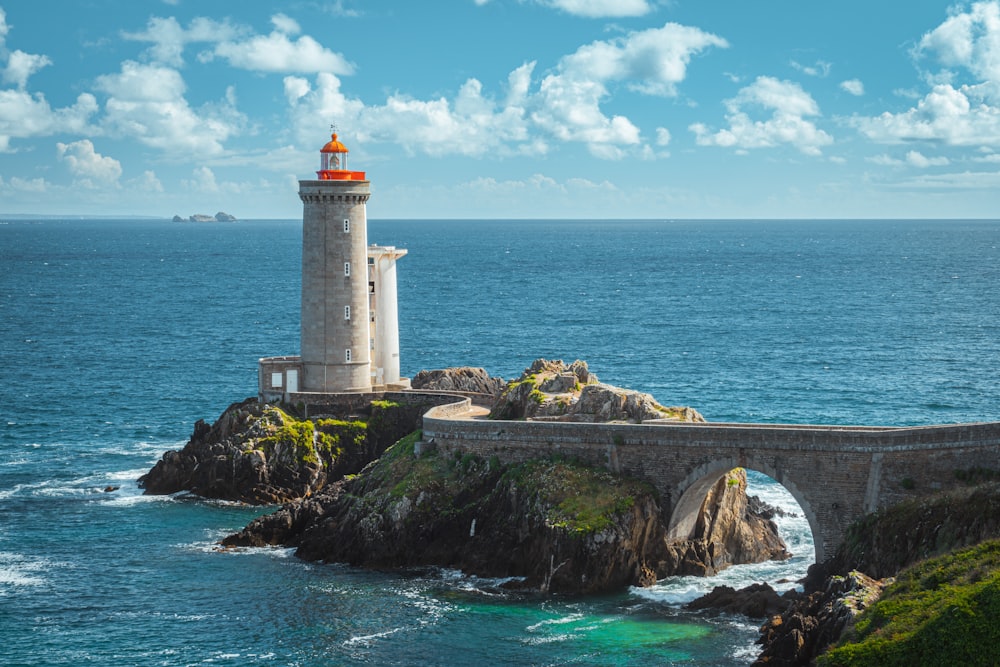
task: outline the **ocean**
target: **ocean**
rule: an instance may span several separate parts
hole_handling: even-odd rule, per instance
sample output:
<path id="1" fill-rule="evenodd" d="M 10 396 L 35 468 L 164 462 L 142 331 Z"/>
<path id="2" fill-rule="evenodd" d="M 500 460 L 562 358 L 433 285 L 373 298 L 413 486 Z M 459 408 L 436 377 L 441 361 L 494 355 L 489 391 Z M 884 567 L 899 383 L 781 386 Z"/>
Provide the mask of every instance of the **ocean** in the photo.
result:
<path id="1" fill-rule="evenodd" d="M 755 658 L 758 621 L 684 611 L 682 604 L 720 583 L 737 586 L 764 580 L 785 591 L 813 560 L 812 536 L 793 499 L 774 480 L 751 473 L 751 492 L 798 515 L 779 519 L 794 557 L 790 561 L 732 568 L 713 579 L 670 578 L 653 587 L 600 597 L 530 597 L 501 592 L 498 583 L 444 570 L 380 572 L 298 561 L 288 549 L 217 550 L 216 541 L 269 509 L 176 496 L 145 497 L 135 483 L 166 450 L 183 447 L 197 419 L 214 420 L 229 404 L 255 394 L 258 357 L 298 353 L 301 224 L 297 220 L 200 224 L 147 220 L 0 220 L 0 367 L 6 375 L 0 413 L 0 665 L 746 665 Z M 369 222 L 369 242 L 408 248 L 398 267 L 402 371 L 411 376 L 420 370 L 473 364 L 510 380 L 537 358 L 584 359 L 602 381 L 651 393 L 664 405 L 691 405 L 711 421 L 900 425 L 1000 420 L 1000 223 L 991 221 L 374 221 Z"/>

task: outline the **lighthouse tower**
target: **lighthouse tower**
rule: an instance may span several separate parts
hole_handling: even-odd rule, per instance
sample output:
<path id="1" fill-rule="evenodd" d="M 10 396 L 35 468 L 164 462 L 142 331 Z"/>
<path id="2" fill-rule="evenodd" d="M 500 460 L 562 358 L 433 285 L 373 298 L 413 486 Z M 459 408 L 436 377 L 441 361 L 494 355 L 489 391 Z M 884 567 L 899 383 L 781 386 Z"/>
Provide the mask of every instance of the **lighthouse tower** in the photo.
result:
<path id="1" fill-rule="evenodd" d="M 333 133 L 331 140 L 320 150 L 321 162 L 316 180 L 300 180 L 299 196 L 303 203 L 301 315 L 300 349 L 302 370 L 301 391 L 328 393 L 372 391 L 366 203 L 370 195 L 370 184 L 364 172 L 347 170 L 348 150 Z"/>
<path id="2" fill-rule="evenodd" d="M 409 388 L 409 379 L 400 377 L 396 261 L 407 254 L 407 250 L 390 246 L 367 245 L 366 203 L 371 191 L 365 172 L 347 170 L 348 150 L 334 134 L 320 152 L 321 160 L 316 180 L 299 180 L 299 194 L 303 207 L 300 355 L 260 358 L 258 396 L 262 402 L 309 400 L 309 394 L 367 393 Z"/>

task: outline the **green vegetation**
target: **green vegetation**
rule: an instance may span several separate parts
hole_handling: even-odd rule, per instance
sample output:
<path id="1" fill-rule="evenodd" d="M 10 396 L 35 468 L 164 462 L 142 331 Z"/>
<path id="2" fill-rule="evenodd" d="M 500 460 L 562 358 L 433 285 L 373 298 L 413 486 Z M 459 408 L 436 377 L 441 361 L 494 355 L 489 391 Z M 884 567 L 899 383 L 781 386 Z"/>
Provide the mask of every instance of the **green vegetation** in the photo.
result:
<path id="1" fill-rule="evenodd" d="M 264 414 L 264 420 L 272 426 L 271 434 L 261 439 L 259 444 L 269 458 L 279 451 L 286 451 L 285 446 L 290 447 L 295 460 L 314 465 L 319 464 L 315 446 L 315 431 L 312 421 L 300 421 L 295 419 L 276 407 L 270 407 Z"/>
<path id="2" fill-rule="evenodd" d="M 862 615 L 844 641 L 819 659 L 818 664 L 825 667 L 873 665 L 893 666 L 934 665 L 995 665 L 998 661 L 996 647 L 1000 639 L 1000 625 L 996 621 L 1000 613 L 1000 540 L 989 541 L 920 563 L 902 571 L 893 585 L 886 589 L 880 600 Z"/>
<path id="3" fill-rule="evenodd" d="M 614 516 L 628 510 L 634 505 L 636 496 L 653 493 L 652 487 L 637 480 L 619 477 L 607 472 L 570 461 L 544 461 L 536 460 L 513 466 L 505 472 L 504 479 L 516 485 L 520 492 L 537 499 L 535 506 L 545 508 L 547 523 L 553 527 L 566 529 L 571 532 L 586 534 L 598 532 L 608 527 Z"/>
<path id="4" fill-rule="evenodd" d="M 482 504 L 495 502 L 495 494 L 508 494 L 513 487 L 524 506 L 535 508 L 540 519 L 550 526 L 578 534 L 599 532 L 609 526 L 615 516 L 632 508 L 638 495 L 655 493 L 650 485 L 630 478 L 624 478 L 574 461 L 554 460 L 538 460 L 504 467 L 495 456 L 486 460 L 471 453 L 455 453 L 452 457 L 431 451 L 418 458 L 414 456 L 414 444 L 422 437 L 419 431 L 404 438 L 388 449 L 378 461 L 356 480 L 359 484 L 364 482 L 363 502 L 380 505 L 385 500 L 397 502 L 407 498 L 413 503 L 413 512 L 433 514 L 436 518 L 459 515 Z"/>
<path id="5" fill-rule="evenodd" d="M 279 408 L 271 406 L 267 408 L 262 416 L 262 422 L 267 426 L 269 434 L 259 440 L 259 446 L 269 458 L 279 452 L 285 455 L 291 454 L 298 463 L 318 466 L 324 463 L 332 463 L 345 452 L 345 445 L 353 450 L 364 446 L 367 436 L 367 423 L 359 421 L 347 421 L 332 419 L 320 419 L 315 424 L 310 420 L 298 420 Z"/>

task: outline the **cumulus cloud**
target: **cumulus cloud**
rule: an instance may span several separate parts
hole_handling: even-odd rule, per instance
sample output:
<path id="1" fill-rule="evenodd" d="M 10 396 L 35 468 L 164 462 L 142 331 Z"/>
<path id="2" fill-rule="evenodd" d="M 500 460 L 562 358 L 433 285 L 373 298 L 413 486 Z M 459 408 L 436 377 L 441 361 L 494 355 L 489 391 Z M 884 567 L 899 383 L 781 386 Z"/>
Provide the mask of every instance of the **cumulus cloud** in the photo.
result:
<path id="1" fill-rule="evenodd" d="M 919 62 L 928 59 L 940 66 L 938 70 L 925 72 L 931 88 L 913 107 L 899 113 L 885 112 L 875 117 L 854 117 L 851 123 L 873 141 L 890 144 L 921 140 L 955 146 L 1000 146 L 1000 1 L 973 3 L 969 9 L 955 8 L 947 20 L 923 36 L 914 50 L 914 56 Z"/>
<path id="2" fill-rule="evenodd" d="M 854 96 L 864 96 L 864 85 L 859 79 L 851 79 L 840 82 L 840 88 L 843 90 Z"/>
<path id="3" fill-rule="evenodd" d="M 168 67 L 124 61 L 119 73 L 99 76 L 95 87 L 108 94 L 102 126 L 114 135 L 132 137 L 146 145 L 177 155 L 192 155 L 209 156 L 223 153 L 223 142 L 237 133 L 245 122 L 245 118 L 235 110 L 229 99 L 214 105 L 207 105 L 198 110 L 192 109 L 184 97 L 186 87 L 179 71 Z"/>
<path id="4" fill-rule="evenodd" d="M 44 67 L 52 64 L 51 60 L 45 55 L 28 54 L 20 50 L 16 50 L 10 53 L 6 67 L 3 72 L 3 80 L 7 83 L 12 83 L 21 89 L 25 88 L 29 77 Z"/>
<path id="5" fill-rule="evenodd" d="M 177 68 L 183 65 L 183 52 L 188 44 L 199 43 L 212 45 L 197 55 L 200 61 L 207 62 L 217 58 L 225 60 L 233 67 L 259 72 L 302 73 L 329 72 L 340 74 L 351 74 L 354 68 L 344 57 L 325 48 L 313 38 L 307 35 L 291 39 L 302 31 L 299 23 L 282 12 L 270 17 L 274 30 L 268 35 L 256 34 L 248 27 L 202 17 L 194 18 L 185 29 L 174 17 L 154 17 L 149 19 L 145 30 L 138 32 L 123 32 L 124 39 L 153 43 L 145 54 L 148 61 Z"/>
<path id="6" fill-rule="evenodd" d="M 56 145 L 60 159 L 65 162 L 76 183 L 88 187 L 116 184 L 122 173 L 121 165 L 119 161 L 96 152 L 93 144 L 90 140 L 85 139 L 67 144 L 61 142 Z"/>
<path id="7" fill-rule="evenodd" d="M 652 11 L 652 5 L 646 0 L 540 0 L 540 3 L 573 15 L 590 18 L 613 18 L 642 16 Z"/>
<path id="8" fill-rule="evenodd" d="M 58 109 L 52 109 L 41 93 L 32 95 L 23 90 L 0 90 L 0 152 L 10 152 L 10 140 L 52 135 L 56 132 L 79 132 L 86 128 L 90 117 L 99 109 L 96 100 L 90 93 L 83 93 L 78 96 L 75 105 Z"/>
<path id="9" fill-rule="evenodd" d="M 179 68 L 183 63 L 183 51 L 188 43 L 217 43 L 233 40 L 248 33 L 248 29 L 234 26 L 225 21 L 219 22 L 208 18 L 198 17 L 192 20 L 185 30 L 174 17 L 151 17 L 147 23 L 146 30 L 139 32 L 122 32 L 123 38 L 134 41 L 151 42 L 152 46 L 146 51 L 146 56 L 154 62 Z"/>
<path id="10" fill-rule="evenodd" d="M 690 59 L 710 47 L 728 47 L 724 38 L 669 22 L 661 28 L 635 32 L 614 39 L 593 42 L 560 59 L 555 68 L 539 80 L 534 77 L 536 62 L 525 63 L 508 74 L 506 89 L 498 95 L 488 94 L 479 80 L 470 77 L 453 98 L 417 99 L 401 94 L 391 94 L 383 105 L 368 105 L 343 93 L 340 79 L 331 72 L 318 73 L 313 82 L 299 75 L 284 78 L 284 91 L 299 139 L 311 143 L 332 118 L 343 127 L 352 127 L 353 136 L 360 141 L 392 141 L 411 151 L 434 155 L 543 154 L 549 151 L 551 140 L 583 143 L 594 156 L 615 160 L 629 152 L 642 157 L 652 155 L 637 126 L 624 115 L 607 115 L 601 107 L 612 95 L 616 84 L 645 95 L 676 96 L 676 86 L 685 79 Z M 662 147 L 670 136 L 658 131 L 656 140 Z"/>
<path id="11" fill-rule="evenodd" d="M 360 141 L 386 141 L 398 143 L 409 151 L 435 155 L 455 154 L 477 156 L 492 150 L 507 152 L 518 151 L 517 143 L 526 139 L 524 110 L 514 105 L 502 106 L 483 94 L 481 83 L 471 78 L 462 87 L 453 102 L 446 99 L 417 100 L 401 95 L 390 96 L 384 105 L 366 106 L 361 101 L 347 98 L 341 91 L 339 79 L 330 73 L 317 75 L 315 89 L 305 78 L 285 77 L 285 92 L 301 140 L 314 142 L 323 119 L 334 118 L 343 126 L 353 127 L 353 135 Z M 516 91 L 507 99 L 519 99 Z"/>
<path id="12" fill-rule="evenodd" d="M 609 86 L 619 81 L 632 90 L 648 95 L 673 96 L 677 94 L 676 86 L 686 78 L 688 64 L 693 56 L 711 47 L 727 48 L 729 43 L 722 38 L 695 28 L 667 22 L 662 28 L 639 31 L 611 40 L 594 42 L 561 59 L 556 72 L 543 78 L 537 97 L 537 106 L 531 117 L 535 124 L 562 141 L 584 141 L 596 156 L 613 159 L 623 155 L 622 147 L 640 143 L 640 130 L 625 116 L 605 116 L 600 103 L 610 96 Z"/>
<path id="13" fill-rule="evenodd" d="M 832 137 L 806 118 L 820 116 L 819 107 L 813 98 L 796 83 L 761 76 L 752 84 L 740 90 L 736 97 L 726 101 L 728 128 L 714 132 L 703 123 L 692 124 L 689 128 L 696 136 L 698 145 L 730 147 L 745 151 L 750 149 L 772 147 L 784 144 L 793 146 L 805 154 L 816 156 L 821 154 L 821 147 L 832 143 Z M 747 110 L 761 109 L 770 116 L 762 120 L 753 120 Z"/>
<path id="14" fill-rule="evenodd" d="M 926 168 L 934 166 L 944 166 L 950 164 L 950 160 L 946 157 L 942 156 L 934 157 L 927 157 L 917 151 L 909 151 L 906 155 L 906 161 L 909 165 L 920 168 Z"/>
<path id="15" fill-rule="evenodd" d="M 183 186 L 192 190 L 205 193 L 217 193 L 220 189 L 214 173 L 209 167 L 202 166 L 195 169 L 192 174 L 194 179 L 181 181 Z"/>

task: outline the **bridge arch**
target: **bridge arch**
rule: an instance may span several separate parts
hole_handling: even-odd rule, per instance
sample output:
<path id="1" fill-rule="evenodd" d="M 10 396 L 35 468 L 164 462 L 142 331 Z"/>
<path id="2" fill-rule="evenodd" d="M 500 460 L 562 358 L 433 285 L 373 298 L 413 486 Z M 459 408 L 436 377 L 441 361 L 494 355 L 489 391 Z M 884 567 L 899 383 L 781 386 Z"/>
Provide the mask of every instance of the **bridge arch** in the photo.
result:
<path id="1" fill-rule="evenodd" d="M 727 473 L 735 468 L 744 468 L 762 473 L 774 480 L 790 493 L 801 509 L 807 521 L 813 537 L 816 562 L 822 562 L 825 556 L 823 549 L 823 533 L 811 503 L 795 482 L 764 460 L 756 460 L 750 455 L 717 458 L 696 467 L 684 478 L 672 488 L 670 494 L 671 501 L 667 536 L 669 540 L 683 540 L 688 538 L 696 522 L 700 508 L 711 488 Z"/>

